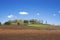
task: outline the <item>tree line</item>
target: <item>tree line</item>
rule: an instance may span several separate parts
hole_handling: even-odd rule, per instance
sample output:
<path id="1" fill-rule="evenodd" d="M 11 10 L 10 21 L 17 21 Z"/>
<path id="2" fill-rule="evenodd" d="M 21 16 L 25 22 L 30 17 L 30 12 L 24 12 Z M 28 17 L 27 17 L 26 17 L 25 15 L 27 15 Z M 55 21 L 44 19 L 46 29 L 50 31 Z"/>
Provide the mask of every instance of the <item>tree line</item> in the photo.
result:
<path id="1" fill-rule="evenodd" d="M 23 25 L 34 24 L 43 24 L 43 20 L 32 19 L 30 20 L 9 20 L 2 25 Z M 46 23 L 47 25 L 47 20 Z M 1 21 L 0 24 L 1 26 Z"/>

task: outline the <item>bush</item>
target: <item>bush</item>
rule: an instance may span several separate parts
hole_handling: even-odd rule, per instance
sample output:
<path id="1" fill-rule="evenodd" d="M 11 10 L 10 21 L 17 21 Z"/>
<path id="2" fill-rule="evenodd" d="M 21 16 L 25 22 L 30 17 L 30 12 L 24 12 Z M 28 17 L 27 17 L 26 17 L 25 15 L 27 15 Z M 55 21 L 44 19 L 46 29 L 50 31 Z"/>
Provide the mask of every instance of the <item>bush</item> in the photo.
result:
<path id="1" fill-rule="evenodd" d="M 4 25 L 11 25 L 11 22 L 5 22 Z"/>

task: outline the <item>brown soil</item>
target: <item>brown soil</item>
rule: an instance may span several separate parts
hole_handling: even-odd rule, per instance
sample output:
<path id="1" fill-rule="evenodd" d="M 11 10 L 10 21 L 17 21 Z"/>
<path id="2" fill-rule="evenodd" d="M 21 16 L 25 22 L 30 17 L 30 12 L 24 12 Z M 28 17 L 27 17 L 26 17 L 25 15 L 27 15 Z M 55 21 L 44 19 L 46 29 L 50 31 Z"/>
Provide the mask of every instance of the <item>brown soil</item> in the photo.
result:
<path id="1" fill-rule="evenodd" d="M 3 25 L 5 26 L 1 26 L 0 29 L 0 40 L 60 40 L 60 30 L 44 30 L 46 29 L 42 30 L 38 28 L 31 27 L 21 26 L 11 26 Z"/>

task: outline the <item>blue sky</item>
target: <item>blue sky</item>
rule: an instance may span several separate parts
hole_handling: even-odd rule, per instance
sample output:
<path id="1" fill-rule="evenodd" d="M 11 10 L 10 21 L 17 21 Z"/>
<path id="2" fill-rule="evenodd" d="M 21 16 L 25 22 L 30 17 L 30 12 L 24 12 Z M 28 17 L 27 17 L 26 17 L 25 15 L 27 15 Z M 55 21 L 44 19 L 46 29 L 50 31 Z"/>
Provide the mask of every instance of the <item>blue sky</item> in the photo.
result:
<path id="1" fill-rule="evenodd" d="M 31 19 L 36 18 L 42 20 L 44 20 L 45 23 L 46 19 L 48 23 L 51 24 L 60 24 L 60 0 L 0 0 L 0 22 L 4 22 L 10 19 L 12 20 L 19 19 Z"/>

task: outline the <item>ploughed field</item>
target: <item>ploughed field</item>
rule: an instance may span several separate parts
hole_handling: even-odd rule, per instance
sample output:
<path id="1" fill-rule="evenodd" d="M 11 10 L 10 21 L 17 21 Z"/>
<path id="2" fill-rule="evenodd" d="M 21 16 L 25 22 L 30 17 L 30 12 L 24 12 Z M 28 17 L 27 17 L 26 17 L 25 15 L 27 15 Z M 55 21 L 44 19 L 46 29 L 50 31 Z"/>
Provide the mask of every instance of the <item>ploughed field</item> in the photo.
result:
<path id="1" fill-rule="evenodd" d="M 60 28 L 59 30 L 60 27 L 58 26 L 49 26 L 45 28 L 34 27 L 28 26 L 23 26 L 11 25 L 7 26 L 9 25 L 2 25 L 4 26 L 0 26 L 0 40 L 60 40 Z"/>

